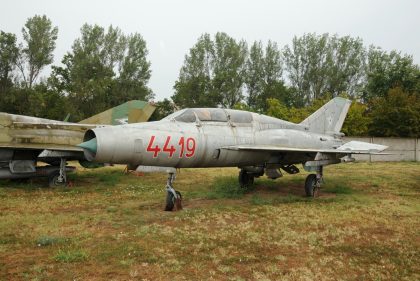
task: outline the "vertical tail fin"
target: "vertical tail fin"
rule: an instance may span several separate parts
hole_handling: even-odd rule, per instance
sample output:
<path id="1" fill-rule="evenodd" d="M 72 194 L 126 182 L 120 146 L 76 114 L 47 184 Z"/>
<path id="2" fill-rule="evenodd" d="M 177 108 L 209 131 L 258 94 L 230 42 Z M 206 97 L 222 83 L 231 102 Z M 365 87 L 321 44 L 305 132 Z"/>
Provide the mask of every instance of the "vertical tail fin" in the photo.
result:
<path id="1" fill-rule="evenodd" d="M 154 111 L 156 107 L 148 102 L 137 100 L 132 100 L 127 102 L 90 117 L 79 122 L 79 123 L 84 124 L 101 124 L 118 125 L 127 123 L 131 123 L 146 122 L 150 117 Z"/>
<path id="2" fill-rule="evenodd" d="M 348 111 L 351 104 L 351 101 L 340 97 L 336 97 L 328 102 L 315 112 L 299 124 L 309 127 L 309 131 L 314 132 L 328 134 L 335 134 L 339 133 L 343 124 Z"/>

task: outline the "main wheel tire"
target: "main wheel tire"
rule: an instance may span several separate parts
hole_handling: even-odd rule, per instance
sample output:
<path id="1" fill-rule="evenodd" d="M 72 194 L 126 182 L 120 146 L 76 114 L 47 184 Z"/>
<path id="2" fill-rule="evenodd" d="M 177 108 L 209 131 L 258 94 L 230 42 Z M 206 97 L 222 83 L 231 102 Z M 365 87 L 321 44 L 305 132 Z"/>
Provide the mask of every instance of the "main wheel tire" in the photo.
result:
<path id="1" fill-rule="evenodd" d="M 65 180 L 64 182 L 60 182 L 58 181 L 59 177 L 59 173 L 55 173 L 51 175 L 48 178 L 49 183 L 49 187 L 62 187 L 66 185 L 66 184 Z"/>
<path id="2" fill-rule="evenodd" d="M 174 208 L 176 204 L 176 200 L 172 192 L 167 192 L 166 202 L 165 209 L 163 210 L 168 211 L 173 211 Z M 182 201 L 182 194 L 178 191 L 176 191 L 176 193 L 178 196 L 179 200 L 177 204 L 178 205 L 177 208 L 183 207 L 180 204 L 180 201 Z"/>
<path id="3" fill-rule="evenodd" d="M 245 188 L 254 183 L 254 176 L 253 176 L 249 174 L 244 170 L 242 170 L 239 172 L 239 176 L 238 178 L 240 186 L 240 187 Z"/>
<path id="4" fill-rule="evenodd" d="M 317 183 L 318 180 L 316 175 L 315 174 L 312 174 L 308 175 L 305 181 L 305 188 L 306 196 L 309 197 L 315 197 L 318 195 L 318 191 L 319 189 Z"/>

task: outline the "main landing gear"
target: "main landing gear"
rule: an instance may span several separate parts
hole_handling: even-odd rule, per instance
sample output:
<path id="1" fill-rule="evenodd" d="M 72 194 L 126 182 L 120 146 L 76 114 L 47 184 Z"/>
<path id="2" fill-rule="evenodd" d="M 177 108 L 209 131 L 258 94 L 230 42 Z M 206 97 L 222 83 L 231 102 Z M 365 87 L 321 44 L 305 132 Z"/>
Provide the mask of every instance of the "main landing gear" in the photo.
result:
<path id="1" fill-rule="evenodd" d="M 172 186 L 173 182 L 175 179 L 175 173 L 169 173 L 168 176 L 166 187 L 167 195 L 166 200 L 165 211 L 175 211 L 182 210 L 182 196 L 180 192 L 175 190 Z"/>
<path id="2" fill-rule="evenodd" d="M 239 182 L 241 188 L 245 188 L 253 184 L 254 182 L 254 176 L 243 169 L 241 169 L 239 173 L 239 174 L 238 178 Z"/>
<path id="3" fill-rule="evenodd" d="M 66 165 L 66 160 L 65 158 L 61 158 L 60 161 L 60 165 L 59 170 L 53 173 L 48 177 L 49 183 L 49 187 L 61 187 L 66 186 L 67 182 Z"/>
<path id="4" fill-rule="evenodd" d="M 316 174 L 312 174 L 308 175 L 305 181 L 305 192 L 307 197 L 316 197 L 319 195 L 319 191 L 322 183 L 323 183 L 323 167 L 319 166 Z"/>
<path id="5" fill-rule="evenodd" d="M 311 171 L 316 171 L 316 174 L 312 174 L 308 175 L 305 181 L 305 186 L 304 184 L 305 192 L 307 197 L 318 197 L 320 188 L 323 181 L 323 166 L 316 166 L 312 167 Z M 248 187 L 254 183 L 254 178 L 263 175 L 263 173 L 256 171 L 257 172 L 252 171 L 248 171 L 242 168 L 239 173 L 238 179 L 239 181 L 240 187 L 244 188 Z M 280 167 L 285 171 L 290 174 L 295 174 L 299 172 L 299 170 L 296 166 L 292 165 L 288 165 Z M 271 169 L 272 171 L 268 174 L 269 169 L 266 169 L 265 172 L 268 177 L 273 179 L 283 176 L 279 171 L 277 177 L 273 171 L 278 171 L 276 169 Z"/>

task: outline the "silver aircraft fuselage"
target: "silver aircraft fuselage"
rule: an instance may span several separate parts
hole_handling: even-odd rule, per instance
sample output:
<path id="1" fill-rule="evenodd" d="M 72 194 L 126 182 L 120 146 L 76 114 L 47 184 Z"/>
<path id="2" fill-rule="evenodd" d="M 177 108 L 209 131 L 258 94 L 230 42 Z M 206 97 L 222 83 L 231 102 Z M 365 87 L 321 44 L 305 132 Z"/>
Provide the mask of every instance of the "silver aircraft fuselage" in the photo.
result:
<path id="1" fill-rule="evenodd" d="M 337 136 L 309 132 L 307 126 L 292 123 L 264 115 L 242 111 L 214 108 L 210 109 L 185 109 L 171 115 L 160 121 L 100 128 L 90 130 L 86 133 L 84 141 L 96 139 L 95 147 L 89 151 L 85 149 L 85 156 L 88 160 L 103 163 L 128 164 L 133 167 L 140 165 L 174 167 L 178 168 L 197 167 L 239 167 L 263 165 L 269 163 L 286 165 L 290 164 L 303 163 L 314 158 L 315 153 L 287 152 L 289 153 L 262 151 L 232 150 L 223 148 L 241 145 L 258 146 L 262 147 L 272 145 L 294 148 L 333 149 L 342 145 L 342 140 Z"/>
<path id="2" fill-rule="evenodd" d="M 242 188 L 254 183 L 254 179 L 266 174 L 268 178 L 274 179 L 282 176 L 280 169 L 290 174 L 295 174 L 300 171 L 294 164 L 302 164 L 305 170 L 317 174 L 309 174 L 304 182 L 306 196 L 316 197 L 323 179 L 323 166 L 354 161 L 351 154 L 370 154 L 382 151 L 388 147 L 381 145 L 353 141 L 343 144 L 340 131 L 352 101 L 337 97 L 327 103 L 300 123 L 296 124 L 264 115 L 244 111 L 218 108 L 193 108 L 181 110 L 166 117 L 162 121 L 91 129 L 85 133 L 84 142 L 78 145 L 84 149 L 85 158 L 90 161 L 105 163 L 128 164 L 128 169 L 135 169 L 139 166 L 157 166 L 171 168 L 228 167 L 240 167 L 238 179 Z M 167 191 L 166 210 L 181 209 L 182 195 L 172 187 L 174 176 L 173 170 L 169 175 L 166 187 Z"/>

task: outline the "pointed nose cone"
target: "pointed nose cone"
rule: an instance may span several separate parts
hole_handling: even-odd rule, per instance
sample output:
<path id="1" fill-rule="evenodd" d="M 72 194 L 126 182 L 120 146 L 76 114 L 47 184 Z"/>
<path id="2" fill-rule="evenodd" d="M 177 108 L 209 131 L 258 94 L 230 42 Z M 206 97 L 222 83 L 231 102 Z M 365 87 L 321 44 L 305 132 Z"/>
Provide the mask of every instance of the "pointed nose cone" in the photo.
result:
<path id="1" fill-rule="evenodd" d="M 96 153 L 97 151 L 97 139 L 95 138 L 90 139 L 92 140 L 87 141 L 77 145 L 77 146 L 87 150 L 93 153 Z"/>

